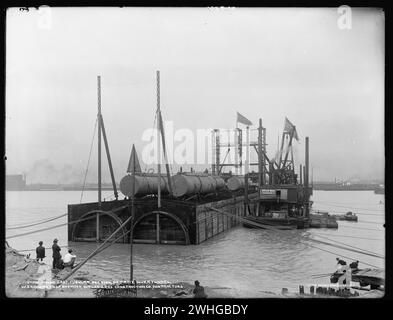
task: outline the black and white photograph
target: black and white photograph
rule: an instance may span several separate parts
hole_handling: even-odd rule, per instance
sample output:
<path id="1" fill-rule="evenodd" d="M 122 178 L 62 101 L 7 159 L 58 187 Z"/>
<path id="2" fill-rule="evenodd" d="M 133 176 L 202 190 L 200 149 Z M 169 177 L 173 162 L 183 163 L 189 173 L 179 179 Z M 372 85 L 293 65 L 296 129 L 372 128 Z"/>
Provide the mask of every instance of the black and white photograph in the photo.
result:
<path id="1" fill-rule="evenodd" d="M 155 307 L 154 299 L 169 298 L 173 301 L 196 299 L 202 303 L 193 305 L 192 314 L 247 314 L 247 301 L 205 311 L 206 303 L 215 299 L 327 299 L 376 299 L 385 297 L 385 11 L 377 7 L 353 7 L 344 5 L 333 7 L 53 7 L 9 7 L 5 15 L 5 226 L 5 294 L 7 298 L 152 299 L 144 314 L 177 316 L 185 310 Z"/>

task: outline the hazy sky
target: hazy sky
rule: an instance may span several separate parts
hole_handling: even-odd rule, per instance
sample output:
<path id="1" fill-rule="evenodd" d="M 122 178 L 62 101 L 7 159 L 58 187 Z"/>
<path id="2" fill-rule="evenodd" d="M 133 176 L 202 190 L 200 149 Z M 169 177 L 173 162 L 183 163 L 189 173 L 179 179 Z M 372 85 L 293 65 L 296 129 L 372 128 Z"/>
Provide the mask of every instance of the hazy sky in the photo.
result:
<path id="1" fill-rule="evenodd" d="M 161 71 L 161 105 L 164 119 L 174 121 L 175 129 L 188 128 L 194 131 L 199 128 L 234 128 L 237 110 L 256 124 L 261 117 L 267 130 L 268 154 L 273 157 L 276 150 L 278 133 L 283 131 L 285 115 L 296 125 L 301 142 L 295 145 L 296 165 L 304 162 L 304 136 L 310 136 L 310 162 L 314 169 L 314 180 L 333 180 L 337 178 L 382 178 L 384 173 L 384 13 L 378 9 L 352 9 L 352 29 L 339 29 L 337 22 L 339 15 L 336 8 L 315 9 L 226 9 L 82 8 L 54 8 L 47 11 L 9 9 L 7 16 L 6 69 L 6 139 L 7 173 L 27 173 L 27 183 L 44 182 L 52 183 L 83 182 L 97 110 L 96 75 L 102 75 L 102 110 L 117 181 L 125 174 L 132 144 L 135 142 L 139 155 L 144 145 L 141 139 L 143 131 L 153 125 L 156 103 L 156 69 Z M 96 176 L 96 151 L 94 146 L 88 180 L 93 182 Z M 104 180 L 110 181 L 104 153 Z"/>

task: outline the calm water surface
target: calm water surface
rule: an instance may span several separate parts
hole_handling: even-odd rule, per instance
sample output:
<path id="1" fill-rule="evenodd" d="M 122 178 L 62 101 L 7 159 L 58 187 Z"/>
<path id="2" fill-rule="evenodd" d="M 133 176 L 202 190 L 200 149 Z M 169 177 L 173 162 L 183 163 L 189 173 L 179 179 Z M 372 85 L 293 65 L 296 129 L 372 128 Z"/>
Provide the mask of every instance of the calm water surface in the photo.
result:
<path id="1" fill-rule="evenodd" d="M 344 213 L 348 211 L 358 213 L 359 223 L 339 221 L 339 229 L 318 229 L 275 231 L 237 227 L 223 233 L 199 245 L 186 246 L 138 244 L 134 244 L 134 277 L 138 280 L 160 280 L 193 282 L 196 278 L 204 285 L 212 287 L 230 287 L 238 297 L 256 297 L 263 291 L 271 291 L 279 293 L 284 286 L 292 290 L 297 290 L 299 284 L 307 285 L 329 283 L 328 277 L 313 279 L 313 275 L 334 271 L 336 256 L 353 258 L 380 268 L 384 268 L 385 260 L 313 242 L 309 239 L 317 239 L 325 242 L 329 239 L 385 255 L 384 206 L 384 195 L 378 195 L 371 191 L 315 191 L 312 197 L 314 209 L 328 211 L 332 213 Z M 18 226 L 60 215 L 67 212 L 67 204 L 80 202 L 81 191 L 6 191 L 6 228 Z M 88 268 L 104 280 L 120 280 L 129 278 L 130 244 L 115 244 L 88 262 L 83 268 Z M 55 237 L 59 239 L 59 244 L 65 253 L 66 246 L 72 246 L 79 259 L 85 257 L 99 245 L 95 243 L 73 243 L 67 241 L 67 225 L 57 228 L 7 240 L 11 246 L 19 250 L 29 250 L 35 256 L 34 249 L 40 240 L 44 241 L 44 246 L 49 247 Z M 21 229 L 6 229 L 6 237 L 67 222 L 67 218 L 63 217 L 47 224 Z M 97 201 L 97 193 L 93 191 L 84 192 L 83 202 Z M 51 250 L 47 250 L 46 263 L 51 263 Z M 111 197 L 111 192 L 103 192 L 103 197 Z M 361 263 L 360 267 L 370 267 Z"/>

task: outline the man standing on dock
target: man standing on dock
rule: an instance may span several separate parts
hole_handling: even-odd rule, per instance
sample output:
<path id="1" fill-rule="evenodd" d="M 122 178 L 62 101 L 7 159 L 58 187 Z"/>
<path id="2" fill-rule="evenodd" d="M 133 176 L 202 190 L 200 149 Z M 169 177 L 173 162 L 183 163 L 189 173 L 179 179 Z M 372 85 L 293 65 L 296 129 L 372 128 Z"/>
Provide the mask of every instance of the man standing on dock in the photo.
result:
<path id="1" fill-rule="evenodd" d="M 58 266 L 61 258 L 61 254 L 60 253 L 61 249 L 57 243 L 58 243 L 58 239 L 57 238 L 53 240 L 52 250 L 53 252 L 52 258 L 53 256 L 53 269 L 56 269 Z"/>
<path id="2" fill-rule="evenodd" d="M 207 296 L 204 291 L 204 287 L 202 286 L 200 286 L 200 284 L 198 280 L 197 280 L 193 283 L 195 283 L 195 287 L 193 291 L 194 297 L 195 298 L 207 298 Z"/>
<path id="3" fill-rule="evenodd" d="M 42 262 L 45 257 L 45 247 L 43 247 L 43 241 L 39 241 L 39 245 L 36 249 L 36 260 L 39 261 L 40 259 Z"/>

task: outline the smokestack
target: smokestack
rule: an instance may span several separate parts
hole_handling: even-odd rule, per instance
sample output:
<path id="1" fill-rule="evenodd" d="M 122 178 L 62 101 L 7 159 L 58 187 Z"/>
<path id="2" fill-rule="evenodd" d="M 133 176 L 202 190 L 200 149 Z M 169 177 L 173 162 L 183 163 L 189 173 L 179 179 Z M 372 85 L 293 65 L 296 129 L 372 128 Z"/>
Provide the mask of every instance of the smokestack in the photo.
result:
<path id="1" fill-rule="evenodd" d="M 259 119 L 258 136 L 258 172 L 259 170 L 258 178 L 259 186 L 260 188 L 263 184 L 264 186 L 264 165 L 263 161 L 264 157 L 263 152 L 263 148 L 262 143 L 263 145 L 262 138 L 263 140 L 262 133 L 263 135 L 262 119 Z"/>
<path id="2" fill-rule="evenodd" d="M 305 140 L 305 179 L 304 183 L 305 187 L 308 187 L 309 185 L 309 137 L 306 137 Z"/>
<path id="3" fill-rule="evenodd" d="M 303 181 L 302 176 L 303 172 L 302 174 L 302 166 L 300 163 L 299 181 L 299 184 L 302 185 Z"/>

